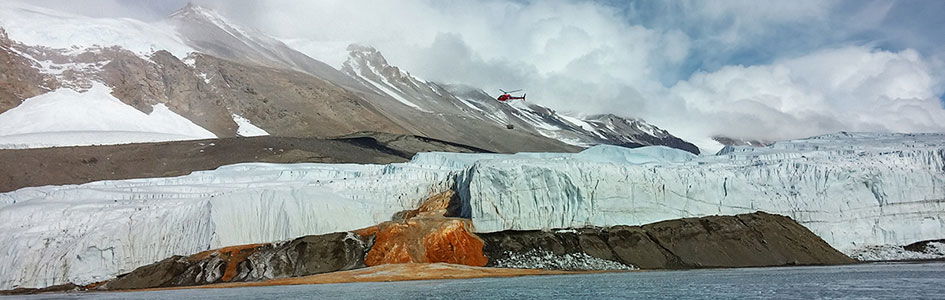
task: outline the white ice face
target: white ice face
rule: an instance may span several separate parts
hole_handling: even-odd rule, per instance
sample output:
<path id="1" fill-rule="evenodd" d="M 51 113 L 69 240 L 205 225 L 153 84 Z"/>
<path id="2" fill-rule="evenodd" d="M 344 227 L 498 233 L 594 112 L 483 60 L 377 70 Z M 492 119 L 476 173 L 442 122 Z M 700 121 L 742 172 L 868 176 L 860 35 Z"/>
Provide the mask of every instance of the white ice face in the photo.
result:
<path id="1" fill-rule="evenodd" d="M 901 245 L 918 241 L 945 237 L 945 135 L 853 134 L 837 134 L 802 140 L 783 142 L 764 148 L 728 148 L 723 155 L 686 159 L 682 156 L 663 155 L 664 159 L 637 164 L 604 161 L 622 157 L 627 163 L 641 158 L 642 154 L 632 155 L 592 148 L 567 160 L 547 160 L 481 161 L 458 179 L 461 196 L 470 204 L 469 213 L 479 232 L 527 229 L 646 224 L 667 219 L 711 215 L 726 215 L 763 211 L 790 216 L 840 250 L 849 253 L 857 248 L 872 245 Z M 579 157 L 595 152 L 593 161 Z"/>
<path id="2" fill-rule="evenodd" d="M 0 267 L 0 289 L 100 281 L 172 255 L 186 255 L 222 246 L 279 241 L 300 236 L 358 229 L 384 221 L 400 210 L 415 208 L 425 197 L 456 186 L 477 231 L 642 224 L 675 218 L 763 211 L 791 216 L 846 254 L 871 245 L 898 245 L 945 237 L 945 135 L 837 134 L 802 140 L 783 142 L 764 148 L 728 148 L 723 155 L 698 157 L 683 151 L 663 147 L 625 148 L 601 145 L 577 154 L 548 153 L 486 154 L 420 153 L 409 163 L 382 165 L 322 164 L 239 164 L 179 177 L 95 182 L 81 185 L 36 187 L 0 194 Z"/>
<path id="3" fill-rule="evenodd" d="M 351 230 L 367 227 L 388 220 L 396 212 L 418 206 L 421 200 L 450 186 L 451 171 L 427 169 L 406 164 L 382 165 L 304 164 L 239 164 L 180 177 L 105 181 L 80 185 L 27 188 L 0 195 L 0 267 L 0 289 L 46 286 L 68 282 L 83 284 L 104 280 L 173 255 L 187 255 L 224 246 L 286 240 L 301 236 Z"/>

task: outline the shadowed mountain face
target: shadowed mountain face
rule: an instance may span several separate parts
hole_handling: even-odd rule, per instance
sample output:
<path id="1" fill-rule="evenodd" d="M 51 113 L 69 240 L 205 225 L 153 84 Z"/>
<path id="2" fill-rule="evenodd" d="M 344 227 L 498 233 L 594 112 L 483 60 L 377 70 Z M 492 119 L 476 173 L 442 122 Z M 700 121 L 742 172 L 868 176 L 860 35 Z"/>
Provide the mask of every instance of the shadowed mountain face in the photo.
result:
<path id="1" fill-rule="evenodd" d="M 572 152 L 595 144 L 612 144 L 630 147 L 664 145 L 698 153 L 698 148 L 640 120 L 609 115 L 580 118 L 560 114 L 550 109 L 525 101 L 501 102 L 479 89 L 460 85 L 449 85 L 421 80 L 388 63 L 381 53 L 371 47 L 354 45 L 349 48 L 349 59 L 340 70 L 311 58 L 260 32 L 234 24 L 209 9 L 189 4 L 160 23 L 195 51 L 182 58 L 160 48 L 149 54 L 137 53 L 124 48 L 80 45 L 71 49 L 58 49 L 17 43 L 0 32 L 0 63 L 5 69 L 0 79 L 0 113 L 17 106 L 26 99 L 63 87 L 85 92 L 97 81 L 112 89 L 112 96 L 142 112 L 150 114 L 156 104 L 164 104 L 173 112 L 220 137 L 237 137 L 240 117 L 271 135 L 291 137 L 329 137 L 367 131 L 424 136 L 500 152 L 545 151 L 552 152 Z"/>

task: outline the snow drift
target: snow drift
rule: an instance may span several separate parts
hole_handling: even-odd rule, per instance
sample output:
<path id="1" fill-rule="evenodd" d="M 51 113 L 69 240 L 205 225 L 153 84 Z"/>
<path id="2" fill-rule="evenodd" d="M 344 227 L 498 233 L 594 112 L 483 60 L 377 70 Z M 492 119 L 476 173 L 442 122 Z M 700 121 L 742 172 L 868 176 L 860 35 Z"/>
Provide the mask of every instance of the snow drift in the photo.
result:
<path id="1" fill-rule="evenodd" d="M 110 144 L 217 138 L 214 134 L 172 111 L 163 104 L 154 105 L 152 113 L 146 114 L 122 102 L 111 95 L 111 89 L 99 83 L 94 83 L 88 91 L 81 93 L 67 88 L 63 88 L 25 100 L 21 105 L 0 114 L 0 148 L 31 148 L 59 146 Z"/>

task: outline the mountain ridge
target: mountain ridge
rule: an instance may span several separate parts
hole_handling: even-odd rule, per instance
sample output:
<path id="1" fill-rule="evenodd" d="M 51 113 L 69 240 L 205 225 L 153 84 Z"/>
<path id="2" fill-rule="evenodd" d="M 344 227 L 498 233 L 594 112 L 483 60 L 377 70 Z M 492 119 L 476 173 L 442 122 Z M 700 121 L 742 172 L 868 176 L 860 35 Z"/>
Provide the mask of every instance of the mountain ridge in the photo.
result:
<path id="1" fill-rule="evenodd" d="M 237 136 L 241 121 L 276 136 L 323 137 L 370 131 L 420 135 L 501 152 L 539 151 L 570 152 L 598 144 L 611 144 L 627 146 L 664 145 L 698 153 L 697 148 L 640 120 L 613 116 L 611 125 L 559 114 L 550 109 L 531 103 L 500 103 L 481 90 L 455 95 L 451 85 L 422 80 L 395 66 L 390 65 L 379 51 L 369 46 L 348 46 L 349 58 L 339 70 L 293 49 L 282 42 L 255 30 L 236 25 L 212 10 L 189 3 L 151 28 L 129 21 L 139 31 L 159 31 L 171 41 L 151 44 L 153 52 L 144 51 L 140 42 L 130 49 L 106 44 L 121 31 L 110 32 L 105 42 L 73 46 L 68 49 L 22 44 L 12 39 L 0 37 L 7 44 L 0 55 L 9 56 L 2 64 L 18 71 L 10 77 L 31 78 L 28 83 L 16 78 L 3 78 L 3 82 L 15 88 L 0 88 L 0 113 L 31 97 L 59 87 L 67 87 L 81 92 L 100 82 L 111 88 L 113 97 L 145 113 L 150 113 L 154 105 L 163 103 L 171 110 L 220 137 Z M 124 20 L 84 19 L 71 16 L 82 23 L 116 25 Z M 154 45 L 192 49 L 183 58 L 179 52 L 153 49 Z M 67 43 L 57 36 L 55 45 Z M 42 16 L 35 16 L 36 22 L 45 22 Z"/>

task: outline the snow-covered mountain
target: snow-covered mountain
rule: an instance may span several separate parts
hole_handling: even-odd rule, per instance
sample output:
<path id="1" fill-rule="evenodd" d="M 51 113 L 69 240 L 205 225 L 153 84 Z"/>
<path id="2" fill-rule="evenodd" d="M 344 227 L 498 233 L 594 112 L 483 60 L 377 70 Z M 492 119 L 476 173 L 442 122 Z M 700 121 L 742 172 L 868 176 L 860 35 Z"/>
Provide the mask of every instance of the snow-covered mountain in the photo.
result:
<path id="1" fill-rule="evenodd" d="M 576 146 L 586 147 L 599 144 L 609 144 L 633 147 L 648 145 L 664 145 L 699 154 L 698 148 L 642 120 L 625 118 L 610 114 L 606 115 L 594 115 L 582 118 L 559 113 L 551 109 L 526 101 L 499 102 L 480 89 L 462 85 L 451 85 L 422 80 L 395 66 L 390 65 L 381 53 L 372 47 L 357 45 L 348 46 L 349 58 L 343 65 L 341 70 L 352 77 L 358 79 L 375 92 L 388 95 L 408 107 L 423 112 L 457 116 L 464 119 L 475 119 L 498 126 L 512 125 L 515 129 L 557 140 Z"/>
<path id="2" fill-rule="evenodd" d="M 629 148 L 601 145 L 576 154 L 558 153 L 483 154 L 419 153 L 408 163 L 382 165 L 322 164 L 239 164 L 180 177 L 105 181 L 79 185 L 26 188 L 0 195 L 0 233 L 0 290 L 16 286 L 39 287 L 67 282 L 86 283 L 102 280 L 173 255 L 185 255 L 225 246 L 285 240 L 299 236 L 363 228 L 389 219 L 396 212 L 414 208 L 429 196 L 453 188 L 459 192 L 461 205 L 479 233 L 517 228 L 529 230 L 565 227 L 636 225 L 676 218 L 764 211 L 790 216 L 846 254 L 945 238 L 945 135 L 863 134 L 836 134 L 801 140 L 782 142 L 766 147 L 729 147 L 721 155 L 701 156 L 666 147 Z"/>
<path id="3" fill-rule="evenodd" d="M 724 146 L 745 146 L 760 147 L 767 146 L 773 144 L 773 142 L 753 139 L 746 139 L 734 138 L 723 136 L 714 136 L 712 139 L 720 144 Z"/>
<path id="4" fill-rule="evenodd" d="M 311 74 L 322 79 L 350 88 L 359 88 L 349 78 L 327 64 L 311 58 L 302 53 L 291 48 L 282 42 L 252 28 L 241 26 L 228 20 L 223 16 L 210 9 L 192 4 L 186 6 L 171 14 L 165 22 L 175 29 L 184 42 L 198 52 L 225 59 L 261 65 L 290 69 Z"/>
<path id="5" fill-rule="evenodd" d="M 146 114 L 160 105 L 218 137 L 242 135 L 251 127 L 253 134 L 265 133 L 283 136 L 335 136 L 361 131 L 375 131 L 421 135 L 501 151 L 572 151 L 595 144 L 639 145 L 665 145 L 696 152 L 696 147 L 642 121 L 611 116 L 583 119 L 566 116 L 532 103 L 501 104 L 480 90 L 425 81 L 388 64 L 379 52 L 369 47 L 350 46 L 350 58 L 340 71 L 309 57 L 258 31 L 238 25 L 204 7 L 188 5 L 159 22 L 147 23 L 129 19 L 102 19 L 67 14 L 18 2 L 0 9 L 0 26 L 10 34 L 0 36 L 0 55 L 5 72 L 0 89 L 0 114 L 33 97 L 62 88 L 84 93 L 97 83 L 111 89 L 112 97 Z M 136 128 L 123 128 L 117 123 L 107 127 L 112 131 L 138 132 Z M 46 127 L 54 131 L 70 131 L 64 122 L 60 128 Z M 124 141 L 152 140 L 145 138 Z"/>

